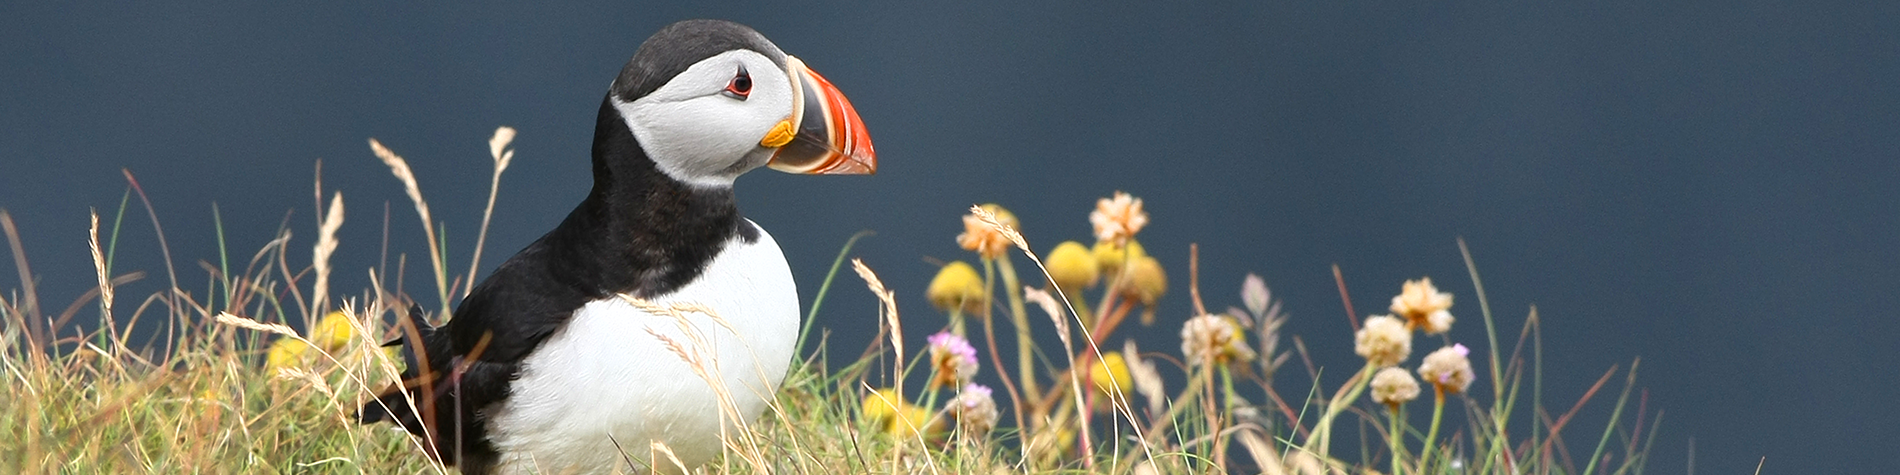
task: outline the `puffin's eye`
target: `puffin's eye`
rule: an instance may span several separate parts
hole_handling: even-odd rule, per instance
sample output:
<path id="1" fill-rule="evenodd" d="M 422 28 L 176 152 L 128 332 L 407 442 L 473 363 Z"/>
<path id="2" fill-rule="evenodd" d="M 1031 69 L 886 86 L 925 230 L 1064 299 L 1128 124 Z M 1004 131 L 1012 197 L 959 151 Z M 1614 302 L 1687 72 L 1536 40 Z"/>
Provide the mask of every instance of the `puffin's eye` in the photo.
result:
<path id="1" fill-rule="evenodd" d="M 749 95 L 749 93 L 752 88 L 752 81 L 749 75 L 742 66 L 737 73 L 729 82 L 724 91 L 727 96 L 741 100 L 745 100 Z"/>

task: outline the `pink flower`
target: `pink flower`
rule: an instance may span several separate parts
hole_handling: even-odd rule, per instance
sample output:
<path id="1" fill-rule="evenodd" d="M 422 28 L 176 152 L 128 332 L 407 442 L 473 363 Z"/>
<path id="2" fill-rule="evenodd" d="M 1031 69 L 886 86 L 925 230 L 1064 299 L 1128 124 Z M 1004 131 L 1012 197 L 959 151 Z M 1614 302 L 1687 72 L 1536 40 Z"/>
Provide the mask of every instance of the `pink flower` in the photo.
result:
<path id="1" fill-rule="evenodd" d="M 927 346 L 934 371 L 932 385 L 954 385 L 969 381 L 975 374 L 978 368 L 975 348 L 963 337 L 947 332 L 941 332 L 928 337 Z"/>

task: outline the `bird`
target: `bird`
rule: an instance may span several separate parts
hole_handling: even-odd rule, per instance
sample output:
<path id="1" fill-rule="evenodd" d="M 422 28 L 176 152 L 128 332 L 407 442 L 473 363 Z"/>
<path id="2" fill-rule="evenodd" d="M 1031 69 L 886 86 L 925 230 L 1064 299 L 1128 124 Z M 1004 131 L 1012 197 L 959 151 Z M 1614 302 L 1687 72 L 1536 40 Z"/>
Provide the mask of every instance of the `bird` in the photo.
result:
<path id="1" fill-rule="evenodd" d="M 359 423 L 393 422 L 416 437 L 427 455 L 466 474 L 664 472 L 699 466 L 721 452 L 721 434 L 761 415 L 790 366 L 800 322 L 799 302 L 790 267 L 772 235 L 739 213 L 733 189 L 737 177 L 761 166 L 796 174 L 874 174 L 877 164 L 871 138 L 855 109 L 833 84 L 748 26 L 724 20 L 686 20 L 663 27 L 642 43 L 612 82 L 598 110 L 592 152 L 592 187 L 586 196 L 556 227 L 502 263 L 461 300 L 445 323 L 433 327 L 413 304 L 388 345 L 400 347 L 406 366 L 400 378 L 357 412 Z M 672 451 L 671 456 L 651 457 L 656 441 Z M 698 374 L 685 355 L 703 355 Z"/>

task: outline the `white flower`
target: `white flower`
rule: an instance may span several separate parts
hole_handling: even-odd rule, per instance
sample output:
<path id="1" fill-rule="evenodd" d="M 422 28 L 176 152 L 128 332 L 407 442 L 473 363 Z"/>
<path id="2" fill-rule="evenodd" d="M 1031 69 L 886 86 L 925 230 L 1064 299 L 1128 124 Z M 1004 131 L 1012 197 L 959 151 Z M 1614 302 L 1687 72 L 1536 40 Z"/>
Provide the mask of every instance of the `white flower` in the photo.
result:
<path id="1" fill-rule="evenodd" d="M 1402 321 L 1389 315 L 1371 316 L 1355 335 L 1355 352 L 1377 367 L 1394 366 L 1402 362 L 1408 357 L 1411 350 L 1411 334 Z"/>
<path id="2" fill-rule="evenodd" d="M 1453 304 L 1453 294 L 1438 292 L 1428 276 L 1416 281 L 1407 280 L 1403 285 L 1401 294 L 1392 298 L 1390 309 L 1393 314 L 1409 321 L 1413 326 L 1426 329 L 1426 333 L 1441 333 L 1449 330 L 1452 319 L 1448 311 Z M 1433 315 L 1439 312 L 1445 312 L 1441 320 Z M 1435 325 L 1434 319 L 1441 321 L 1444 325 Z"/>
<path id="3" fill-rule="evenodd" d="M 1460 343 L 1453 346 L 1442 348 L 1426 356 L 1418 370 L 1420 377 L 1430 383 L 1448 392 L 1460 393 L 1466 390 L 1476 377 L 1468 357 L 1469 349 Z"/>
<path id="4" fill-rule="evenodd" d="M 1095 210 L 1090 213 L 1090 221 L 1093 226 L 1099 242 L 1112 242 L 1118 244 L 1124 243 L 1140 231 L 1148 222 L 1148 216 L 1143 209 L 1143 201 L 1125 192 L 1117 191 L 1112 198 L 1103 198 L 1099 199 Z"/>
<path id="5" fill-rule="evenodd" d="M 1187 320 L 1181 331 L 1183 355 L 1187 357 L 1189 364 L 1196 365 L 1208 362 L 1223 364 L 1237 360 L 1251 360 L 1257 355 L 1247 345 L 1239 324 L 1230 317 L 1213 314 L 1204 314 Z"/>
<path id="6" fill-rule="evenodd" d="M 1387 367 L 1377 372 L 1371 383 L 1372 398 L 1378 402 L 1393 407 L 1398 406 L 1415 399 L 1420 394 L 1420 387 L 1415 379 L 1406 371 L 1397 367 Z"/>

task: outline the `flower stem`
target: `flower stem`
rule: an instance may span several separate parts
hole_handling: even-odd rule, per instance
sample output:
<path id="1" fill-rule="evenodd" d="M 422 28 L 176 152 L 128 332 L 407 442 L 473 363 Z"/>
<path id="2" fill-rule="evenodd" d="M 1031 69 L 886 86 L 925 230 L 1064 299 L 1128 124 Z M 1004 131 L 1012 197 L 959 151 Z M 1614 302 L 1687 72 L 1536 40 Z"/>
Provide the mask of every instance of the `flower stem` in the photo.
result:
<path id="1" fill-rule="evenodd" d="M 1389 429 L 1389 446 L 1391 453 L 1391 475 L 1402 475 L 1402 452 L 1401 448 L 1404 419 L 1401 414 L 1399 405 L 1394 404 L 1389 406 L 1390 422 Z"/>
<path id="2" fill-rule="evenodd" d="M 1351 405 L 1361 394 L 1368 385 L 1372 372 L 1377 368 L 1369 361 L 1366 366 L 1351 379 L 1346 382 L 1348 386 L 1341 389 L 1327 405 L 1326 410 L 1316 424 L 1314 429 L 1309 435 L 1305 447 L 1308 451 L 1323 456 L 1329 456 L 1329 448 L 1332 422 L 1340 412 Z"/>
<path id="3" fill-rule="evenodd" d="M 1034 370 L 1034 344 L 1026 314 L 1022 289 L 1010 258 L 1005 257 L 994 259 L 1001 276 L 1010 307 L 1012 321 L 1017 330 L 1017 340 L 1019 352 L 1018 375 L 1022 382 L 1023 391 L 1028 394 L 1035 394 L 1039 392 Z"/>
<path id="4" fill-rule="evenodd" d="M 1435 401 L 1433 414 L 1427 436 L 1424 443 L 1424 448 L 1421 454 L 1418 466 L 1418 473 L 1424 473 L 1427 469 L 1429 460 L 1434 450 L 1434 444 L 1439 428 L 1445 400 L 1445 395 L 1442 388 L 1434 383 Z"/>

